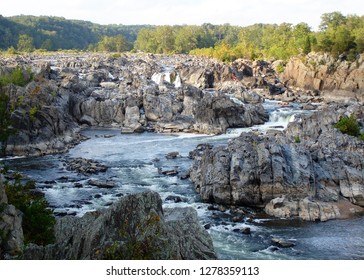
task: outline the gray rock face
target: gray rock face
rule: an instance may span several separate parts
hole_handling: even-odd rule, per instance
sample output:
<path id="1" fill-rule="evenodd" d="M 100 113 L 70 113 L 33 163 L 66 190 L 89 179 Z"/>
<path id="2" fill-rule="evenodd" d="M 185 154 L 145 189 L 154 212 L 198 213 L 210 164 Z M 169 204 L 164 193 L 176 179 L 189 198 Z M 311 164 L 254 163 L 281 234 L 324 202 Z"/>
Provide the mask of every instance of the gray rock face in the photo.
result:
<path id="1" fill-rule="evenodd" d="M 298 58 L 292 58 L 287 64 L 284 72 L 281 76 L 283 82 L 288 85 L 305 89 L 320 91 L 325 100 L 330 101 L 347 101 L 352 100 L 363 101 L 364 99 L 363 93 L 364 87 L 364 83 L 362 78 L 364 74 L 363 53 L 356 61 L 352 62 L 344 60 L 337 60 L 327 54 L 311 53 L 307 55 L 305 63 Z"/>
<path id="2" fill-rule="evenodd" d="M 3 184 L 1 176 L 0 177 L 0 259 L 2 259 L 7 255 L 14 256 L 22 253 L 24 241 L 22 226 L 22 213 L 18 210 L 12 205 L 7 205 L 7 198 Z"/>
<path id="3" fill-rule="evenodd" d="M 127 196 L 121 199 L 108 209 L 85 214 L 82 218 L 66 217 L 58 220 L 56 227 L 56 244 L 43 247 L 32 245 L 27 248 L 24 253 L 24 259 L 215 259 L 211 238 L 205 230 L 199 225 L 196 212 L 190 208 L 167 210 L 163 213 L 161 199 L 157 193 L 149 192 Z"/>
<path id="4" fill-rule="evenodd" d="M 194 158 L 194 162 L 190 172 L 190 176 L 203 200 L 217 203 L 233 205 L 244 205 L 265 207 L 265 211 L 269 214 L 280 217 L 298 216 L 306 220 L 319 220 L 324 221 L 335 218 L 340 218 L 341 214 L 337 205 L 343 200 L 348 200 L 354 205 L 363 206 L 364 191 L 363 166 L 364 142 L 354 137 L 343 134 L 334 127 L 340 116 L 353 114 L 357 116 L 360 122 L 363 118 L 363 107 L 355 105 L 346 107 L 341 107 L 337 105 L 330 105 L 308 115 L 301 115 L 298 121 L 290 124 L 285 132 L 260 136 L 250 133 L 242 133 L 240 137 L 231 140 L 227 146 L 199 148 L 191 154 Z M 295 143 L 296 138 L 300 139 L 300 143 Z"/>

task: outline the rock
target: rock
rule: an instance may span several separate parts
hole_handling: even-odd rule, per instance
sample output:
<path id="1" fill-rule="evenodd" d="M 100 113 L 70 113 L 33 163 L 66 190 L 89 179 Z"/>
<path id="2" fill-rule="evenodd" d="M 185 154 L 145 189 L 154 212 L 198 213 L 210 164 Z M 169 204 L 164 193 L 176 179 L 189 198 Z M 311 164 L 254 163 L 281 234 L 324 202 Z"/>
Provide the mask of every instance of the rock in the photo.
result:
<path id="1" fill-rule="evenodd" d="M 76 188 L 81 188 L 84 186 L 80 183 L 75 183 L 74 186 Z"/>
<path id="2" fill-rule="evenodd" d="M 6 194 L 4 184 L 3 186 L 3 181 L 4 179 L 2 174 L 0 174 L 0 205 L 2 204 L 6 204 L 8 203 L 8 199 Z"/>
<path id="3" fill-rule="evenodd" d="M 158 170 L 158 173 L 163 175 L 170 176 L 175 176 L 179 173 L 177 169 L 172 169 L 162 170 L 160 167 Z"/>
<path id="4" fill-rule="evenodd" d="M 101 172 L 106 172 L 108 168 L 108 167 L 94 160 L 81 158 L 77 158 L 70 160 L 66 161 L 67 166 L 67 170 L 72 170 L 82 174 L 85 175 L 97 174 Z"/>
<path id="5" fill-rule="evenodd" d="M 172 152 L 168 153 L 165 157 L 168 159 L 175 159 L 179 157 L 181 157 L 179 153 L 180 152 Z"/>
<path id="6" fill-rule="evenodd" d="M 173 202 L 178 203 L 184 201 L 180 196 L 170 195 L 164 200 L 167 201 L 175 201 Z"/>
<path id="7" fill-rule="evenodd" d="M 294 240 L 287 240 L 275 237 L 274 236 L 271 240 L 272 244 L 282 248 L 287 248 L 294 247 L 296 245 L 296 241 Z"/>
<path id="8" fill-rule="evenodd" d="M 199 224 L 196 211 L 191 208 L 182 208 L 166 209 L 163 215 L 162 204 L 158 193 L 148 192 L 126 196 L 120 199 L 107 209 L 101 211 L 86 213 L 82 218 L 72 217 L 65 217 L 58 220 L 56 227 L 56 243 L 45 247 L 33 245 L 27 247 L 23 255 L 24 259 L 156 259 L 216 259 L 211 239 L 207 233 Z"/>
<path id="9" fill-rule="evenodd" d="M 314 202 L 307 198 L 296 201 L 290 201 L 284 197 L 279 198 L 274 199 L 266 205 L 265 210 L 266 213 L 273 216 L 282 218 L 297 217 L 307 221 L 326 221 L 332 219 L 340 218 L 341 217 L 339 209 L 334 203 L 320 202 Z"/>
<path id="10" fill-rule="evenodd" d="M 235 232 L 236 232 L 247 235 L 251 234 L 251 230 L 250 227 L 242 227 L 244 228 L 239 228 L 232 230 Z"/>
<path id="11" fill-rule="evenodd" d="M 363 53 L 356 61 L 350 62 L 336 59 L 328 54 L 311 53 L 306 56 L 304 62 L 299 58 L 291 58 L 287 64 L 284 71 L 281 75 L 281 80 L 287 85 L 304 89 L 319 91 L 325 100 L 330 101 L 351 101 L 349 100 L 364 101 L 363 96 L 364 84 L 362 79 L 363 73 Z"/>
<path id="12" fill-rule="evenodd" d="M 3 178 L 0 174 L 0 259 L 4 259 L 6 255 L 11 257 L 15 257 L 19 255 L 23 252 L 24 243 L 24 239 L 22 225 L 22 218 L 23 214 L 17 209 L 13 205 L 9 205 L 7 197 L 3 183 Z"/>
<path id="13" fill-rule="evenodd" d="M 110 180 L 88 180 L 88 182 L 87 183 L 92 186 L 95 186 L 101 188 L 113 188 L 117 185 L 116 184 L 114 181 Z"/>
<path id="14" fill-rule="evenodd" d="M 335 125 L 341 116 L 354 114 L 360 122 L 364 120 L 363 109 L 361 105 L 342 106 L 335 104 L 323 106 L 312 112 L 299 116 L 295 122 L 290 123 L 285 131 L 265 134 L 260 136 L 253 133 L 243 133 L 238 137 L 232 140 L 225 146 L 198 148 L 189 154 L 194 160 L 190 172 L 190 177 L 204 201 L 228 205 L 236 205 L 262 207 L 269 214 L 278 217 L 297 217 L 310 221 L 323 221 L 343 217 L 337 204 L 346 199 L 359 206 L 363 206 L 364 189 L 362 157 L 364 150 L 364 143 L 356 138 L 342 133 L 336 129 Z M 300 139 L 299 144 L 295 139 Z"/>

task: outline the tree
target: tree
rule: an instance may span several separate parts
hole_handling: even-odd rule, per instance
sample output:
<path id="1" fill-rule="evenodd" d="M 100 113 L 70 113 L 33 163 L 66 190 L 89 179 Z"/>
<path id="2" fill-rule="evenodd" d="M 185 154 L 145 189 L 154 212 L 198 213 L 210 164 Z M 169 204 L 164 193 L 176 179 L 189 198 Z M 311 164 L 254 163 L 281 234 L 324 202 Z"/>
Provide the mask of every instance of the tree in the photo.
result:
<path id="1" fill-rule="evenodd" d="M 110 36 L 104 36 L 97 44 L 97 49 L 98 51 L 117 52 L 121 52 L 126 51 L 129 49 L 129 45 L 127 41 L 123 35 L 117 35 L 112 37 Z"/>
<path id="2" fill-rule="evenodd" d="M 33 41 L 32 37 L 26 34 L 23 34 L 19 35 L 19 38 L 17 46 L 17 50 L 20 51 L 27 52 L 31 52 L 34 50 Z"/>
<path id="3" fill-rule="evenodd" d="M 157 44 L 157 48 L 156 52 L 159 53 L 171 53 L 174 51 L 175 37 L 175 33 L 173 28 L 174 27 L 165 25 L 166 26 L 159 26 L 155 31 L 155 36 Z"/>
<path id="4" fill-rule="evenodd" d="M 182 26 L 177 32 L 175 39 L 175 45 L 174 47 L 177 53 L 187 53 L 193 49 L 197 48 L 197 43 L 196 28 L 191 26 Z"/>
<path id="5" fill-rule="evenodd" d="M 136 41 L 134 45 L 134 48 L 138 50 L 155 53 L 157 49 L 157 42 L 155 36 L 155 30 L 147 28 L 144 28 L 139 31 Z"/>
<path id="6" fill-rule="evenodd" d="M 337 12 L 328 13 L 324 13 L 321 17 L 321 22 L 319 26 L 319 28 L 321 31 L 325 31 L 330 27 L 336 28 L 346 22 L 346 17 L 341 14 L 342 13 L 335 11 Z"/>
<path id="7" fill-rule="evenodd" d="M 15 132 L 14 128 L 12 126 L 11 116 L 10 105 L 10 97 L 3 92 L 2 91 L 0 87 L 0 145 L 1 143 L 0 155 L 3 156 L 5 155 L 6 145 L 7 147 L 7 141 L 10 135 L 14 134 Z"/>

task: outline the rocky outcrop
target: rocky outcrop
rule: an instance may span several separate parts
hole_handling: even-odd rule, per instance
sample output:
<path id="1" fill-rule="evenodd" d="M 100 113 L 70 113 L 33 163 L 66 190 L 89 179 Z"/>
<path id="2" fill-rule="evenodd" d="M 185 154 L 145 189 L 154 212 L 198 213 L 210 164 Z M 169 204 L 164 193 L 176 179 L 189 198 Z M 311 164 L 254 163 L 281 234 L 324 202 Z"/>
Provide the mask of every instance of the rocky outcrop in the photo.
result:
<path id="1" fill-rule="evenodd" d="M 364 82 L 363 78 L 364 72 L 364 54 L 360 55 L 355 61 L 351 62 L 342 58 L 336 59 L 328 54 L 310 53 L 304 59 L 300 58 L 292 58 L 287 64 L 284 71 L 281 76 L 282 81 L 288 86 L 293 87 L 297 87 L 308 90 L 315 91 L 321 95 L 326 101 L 364 101 Z"/>
<path id="2" fill-rule="evenodd" d="M 56 244 L 43 247 L 34 245 L 28 246 L 24 253 L 24 259 L 215 259 L 211 238 L 198 222 L 196 211 L 191 208 L 162 209 L 162 201 L 157 193 L 147 192 L 127 196 L 122 198 L 108 209 L 85 214 L 82 218 L 66 217 L 58 220 L 55 231 L 56 235 Z"/>
<path id="3" fill-rule="evenodd" d="M 23 249 L 24 239 L 22 227 L 22 213 L 13 206 L 8 204 L 8 201 L 3 184 L 2 176 L 0 176 L 0 259 L 2 259 L 21 254 Z"/>
<path id="4" fill-rule="evenodd" d="M 231 205 L 243 205 L 265 207 L 265 211 L 269 214 L 280 217 L 298 216 L 306 220 L 326 220 L 341 217 L 339 204 L 343 201 L 350 201 L 354 212 L 364 210 L 354 206 L 364 207 L 364 183 L 363 179 L 364 165 L 362 158 L 364 151 L 364 142 L 354 137 L 343 134 L 333 126 L 341 116 L 354 114 L 361 123 L 363 120 L 363 107 L 359 105 L 344 107 L 336 105 L 330 105 L 308 115 L 299 116 L 298 121 L 289 124 L 286 132 L 275 132 L 265 135 L 257 135 L 253 133 L 244 133 L 239 137 L 230 141 L 228 145 L 216 147 L 208 146 L 201 146 L 190 155 L 195 158 L 190 172 L 190 176 L 203 200 Z"/>
<path id="5" fill-rule="evenodd" d="M 24 87 L 10 85 L 5 90 L 15 109 L 12 114 L 13 126 L 18 132 L 8 139 L 7 155 L 38 155 L 61 152 L 82 140 L 79 136 L 80 127 L 85 126 L 108 127 L 117 127 L 128 133 L 145 131 L 206 133 L 210 134 L 223 133 L 229 127 L 243 127 L 262 123 L 267 120 L 267 115 L 261 105 L 262 99 L 254 92 L 250 91 L 237 80 L 234 73 L 239 76 L 250 75 L 248 66 L 230 66 L 212 59 L 181 55 L 168 57 L 160 56 L 150 56 L 141 54 L 127 55 L 117 58 L 110 57 L 104 54 L 84 54 L 76 56 L 61 54 L 45 58 L 31 57 L 12 57 L 4 59 L 6 65 L 18 65 L 24 69 L 29 68 L 35 76 L 34 80 Z M 11 71 L 4 65 L 0 70 L 5 73 Z M 214 91 L 201 91 L 207 88 L 214 88 Z M 29 71 L 22 71 L 29 75 Z M 49 62 L 43 61 L 48 58 Z"/>

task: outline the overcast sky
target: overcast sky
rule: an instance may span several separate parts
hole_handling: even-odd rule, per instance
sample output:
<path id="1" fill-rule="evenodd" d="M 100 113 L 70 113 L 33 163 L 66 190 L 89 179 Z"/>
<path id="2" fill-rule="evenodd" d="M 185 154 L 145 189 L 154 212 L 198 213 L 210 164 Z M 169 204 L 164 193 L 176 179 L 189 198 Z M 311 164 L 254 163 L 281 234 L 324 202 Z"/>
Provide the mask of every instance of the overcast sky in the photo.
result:
<path id="1" fill-rule="evenodd" d="M 34 15 L 60 16 L 69 19 L 80 19 L 102 24 L 151 24 L 155 25 L 194 24 L 210 23 L 217 24 L 229 23 L 233 25 L 247 26 L 256 23 L 280 23 L 285 22 L 295 24 L 301 22 L 305 22 L 316 29 L 320 22 L 320 17 L 323 13 L 339 11 L 346 15 L 351 14 L 364 15 L 364 5 L 362 0 L 181 0 L 177 1 L 173 0 L 58 0 L 0 0 L 0 14 L 4 16 L 21 15 L 19 14 Z"/>

